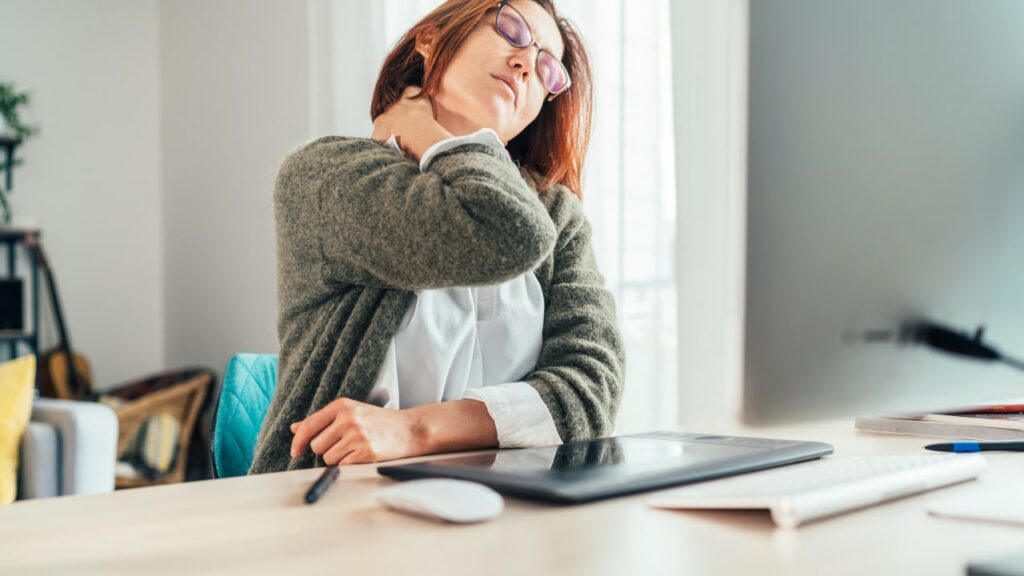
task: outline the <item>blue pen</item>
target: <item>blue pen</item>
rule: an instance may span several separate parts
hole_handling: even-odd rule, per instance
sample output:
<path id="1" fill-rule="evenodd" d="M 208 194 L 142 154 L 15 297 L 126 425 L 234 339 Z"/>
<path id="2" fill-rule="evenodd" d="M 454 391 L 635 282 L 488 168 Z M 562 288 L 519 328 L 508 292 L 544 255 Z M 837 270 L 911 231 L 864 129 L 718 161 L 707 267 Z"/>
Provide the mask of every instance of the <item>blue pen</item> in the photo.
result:
<path id="1" fill-rule="evenodd" d="M 925 446 L 926 449 L 940 451 L 962 453 L 967 453 L 985 451 L 1024 451 L 1024 440 L 1013 440 L 1009 441 L 990 441 L 986 442 L 970 441 L 959 441 L 948 443 L 944 443 L 932 444 Z"/>

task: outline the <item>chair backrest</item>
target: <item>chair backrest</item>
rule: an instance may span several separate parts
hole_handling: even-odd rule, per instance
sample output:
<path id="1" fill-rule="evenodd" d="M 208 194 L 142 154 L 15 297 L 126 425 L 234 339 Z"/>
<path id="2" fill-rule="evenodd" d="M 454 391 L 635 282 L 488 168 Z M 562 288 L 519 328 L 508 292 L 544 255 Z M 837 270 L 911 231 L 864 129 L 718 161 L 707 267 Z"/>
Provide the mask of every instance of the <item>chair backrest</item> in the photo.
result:
<path id="1" fill-rule="evenodd" d="M 233 356 L 229 361 L 222 380 L 222 386 L 214 418 L 211 448 L 214 476 L 220 478 L 246 475 L 251 464 L 258 434 L 276 387 L 278 360 L 277 355 L 243 353 Z"/>

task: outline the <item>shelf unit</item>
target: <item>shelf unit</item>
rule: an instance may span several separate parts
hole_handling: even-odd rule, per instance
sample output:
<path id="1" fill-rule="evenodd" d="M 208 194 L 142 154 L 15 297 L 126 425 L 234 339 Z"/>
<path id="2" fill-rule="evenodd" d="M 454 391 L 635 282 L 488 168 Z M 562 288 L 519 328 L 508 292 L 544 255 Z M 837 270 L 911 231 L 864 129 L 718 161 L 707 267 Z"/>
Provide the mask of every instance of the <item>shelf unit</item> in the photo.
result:
<path id="1" fill-rule="evenodd" d="M 15 151 L 22 141 L 21 139 L 5 135 L 0 135 L 0 148 L 4 153 L 2 160 L 5 167 L 5 188 L 8 192 L 12 190 L 13 184 L 13 169 Z"/>
<path id="2" fill-rule="evenodd" d="M 18 342 L 27 344 L 31 349 L 33 354 L 39 355 L 39 276 L 34 258 L 29 257 L 30 266 L 29 279 L 29 287 L 31 311 L 31 326 L 21 330 L 0 330 L 0 345 L 7 344 L 10 359 L 18 356 Z M 18 246 L 22 244 L 27 254 L 26 238 L 33 233 L 37 238 L 41 236 L 41 232 L 38 228 L 0 225 L 0 246 L 6 247 L 7 257 L 7 277 L 15 277 L 17 270 L 17 258 Z M 21 143 L 21 139 L 0 135 L 0 160 L 4 165 L 5 189 L 8 193 L 13 189 L 13 167 L 15 151 Z"/>

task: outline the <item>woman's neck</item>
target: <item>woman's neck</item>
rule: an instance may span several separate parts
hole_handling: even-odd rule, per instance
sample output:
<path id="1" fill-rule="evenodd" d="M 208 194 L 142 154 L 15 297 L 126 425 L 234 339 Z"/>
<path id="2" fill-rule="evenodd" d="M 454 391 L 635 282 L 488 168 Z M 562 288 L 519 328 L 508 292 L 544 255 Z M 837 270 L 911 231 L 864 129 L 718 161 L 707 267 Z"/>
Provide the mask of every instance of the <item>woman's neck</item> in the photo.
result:
<path id="1" fill-rule="evenodd" d="M 436 121 L 446 130 L 454 136 L 460 136 L 473 133 L 483 127 L 458 113 L 447 109 L 443 106 L 435 102 L 435 111 Z"/>

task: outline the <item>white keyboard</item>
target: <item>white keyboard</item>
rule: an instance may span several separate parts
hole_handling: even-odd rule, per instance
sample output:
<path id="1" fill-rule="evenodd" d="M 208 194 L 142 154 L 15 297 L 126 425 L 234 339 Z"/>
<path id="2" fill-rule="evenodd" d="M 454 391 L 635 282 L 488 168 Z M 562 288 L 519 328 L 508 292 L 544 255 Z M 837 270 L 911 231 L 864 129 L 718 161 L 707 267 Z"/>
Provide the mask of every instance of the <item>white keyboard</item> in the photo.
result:
<path id="1" fill-rule="evenodd" d="M 792 528 L 809 521 L 975 478 L 986 466 L 985 458 L 978 454 L 916 454 L 910 455 L 871 457 L 830 458 L 696 484 L 653 495 L 647 500 L 651 506 L 662 508 L 703 509 L 768 509 L 774 522 L 780 527 Z"/>

